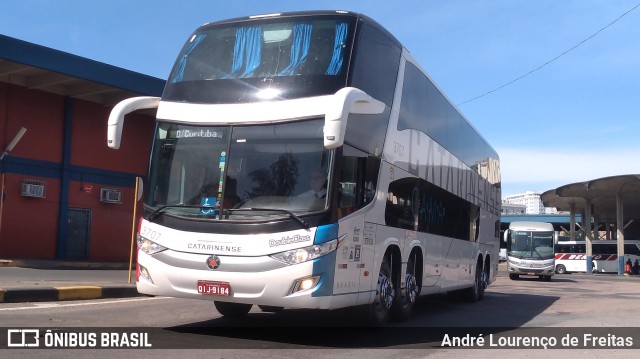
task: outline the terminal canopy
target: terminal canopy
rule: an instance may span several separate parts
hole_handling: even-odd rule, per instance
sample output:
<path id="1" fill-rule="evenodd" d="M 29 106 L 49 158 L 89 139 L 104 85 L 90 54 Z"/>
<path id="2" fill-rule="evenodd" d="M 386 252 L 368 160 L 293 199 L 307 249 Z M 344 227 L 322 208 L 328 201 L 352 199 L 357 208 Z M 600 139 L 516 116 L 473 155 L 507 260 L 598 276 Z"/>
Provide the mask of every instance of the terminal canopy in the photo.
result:
<path id="1" fill-rule="evenodd" d="M 585 207 L 587 203 L 590 199 L 592 216 L 603 219 L 607 218 L 612 219 L 616 219 L 616 198 L 619 195 L 623 203 L 623 212 L 625 218 L 640 218 L 640 174 L 633 174 L 608 177 L 565 185 L 545 192 L 541 195 L 541 199 L 545 207 L 554 207 L 561 211 L 565 211 L 577 213 L 585 213 Z"/>
<path id="2" fill-rule="evenodd" d="M 625 228 L 625 239 L 640 239 L 640 174 L 629 174 L 602 178 L 564 185 L 545 192 L 541 196 L 544 207 L 555 207 L 559 211 L 565 211 L 575 214 L 588 214 L 594 218 L 594 223 L 615 223 L 619 221 L 618 228 Z"/>

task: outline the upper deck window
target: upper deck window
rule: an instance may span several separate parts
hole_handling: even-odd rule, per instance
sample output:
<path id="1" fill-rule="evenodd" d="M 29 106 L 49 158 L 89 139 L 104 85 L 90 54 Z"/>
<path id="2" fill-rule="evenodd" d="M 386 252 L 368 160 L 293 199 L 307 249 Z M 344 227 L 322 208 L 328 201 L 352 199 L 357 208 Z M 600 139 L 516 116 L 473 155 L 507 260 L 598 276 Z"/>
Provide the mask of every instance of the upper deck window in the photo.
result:
<path id="1" fill-rule="evenodd" d="M 242 102 L 300 97 L 334 92 L 345 85 L 353 32 L 353 20 L 349 17 L 323 16 L 316 17 L 304 16 L 215 24 L 202 27 L 189 38 L 177 59 L 167 85 L 164 97 L 170 100 L 213 103 Z M 188 87 L 198 87 L 209 95 L 198 94 Z M 244 98 L 239 100 L 237 96 L 228 96 L 229 91 Z M 206 86 L 216 83 L 216 88 Z M 227 94 L 218 93 L 223 89 Z M 261 91 L 268 88 L 267 92 Z"/>

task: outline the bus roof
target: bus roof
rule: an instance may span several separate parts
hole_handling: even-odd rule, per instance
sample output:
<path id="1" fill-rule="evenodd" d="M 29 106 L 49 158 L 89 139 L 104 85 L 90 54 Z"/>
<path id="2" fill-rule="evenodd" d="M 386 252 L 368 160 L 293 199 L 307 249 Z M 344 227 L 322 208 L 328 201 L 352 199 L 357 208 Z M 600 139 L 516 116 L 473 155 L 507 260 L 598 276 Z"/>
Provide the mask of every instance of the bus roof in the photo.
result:
<path id="1" fill-rule="evenodd" d="M 547 222 L 537 222 L 521 221 L 516 222 L 512 222 L 509 227 L 509 229 L 514 230 L 520 230 L 541 231 L 553 231 L 554 229 L 552 224 Z"/>
<path id="2" fill-rule="evenodd" d="M 259 20 L 282 17 L 293 17 L 312 16 L 335 15 L 341 16 L 354 17 L 359 20 L 363 20 L 379 29 L 379 30 L 384 32 L 388 37 L 392 39 L 402 48 L 402 43 L 389 31 L 375 20 L 361 13 L 343 10 L 310 10 L 308 11 L 302 11 L 288 12 L 264 14 L 247 16 L 221 20 L 213 22 L 205 23 L 201 27 L 213 26 L 221 24 L 227 24 L 237 22 L 242 22 L 254 20 Z"/>

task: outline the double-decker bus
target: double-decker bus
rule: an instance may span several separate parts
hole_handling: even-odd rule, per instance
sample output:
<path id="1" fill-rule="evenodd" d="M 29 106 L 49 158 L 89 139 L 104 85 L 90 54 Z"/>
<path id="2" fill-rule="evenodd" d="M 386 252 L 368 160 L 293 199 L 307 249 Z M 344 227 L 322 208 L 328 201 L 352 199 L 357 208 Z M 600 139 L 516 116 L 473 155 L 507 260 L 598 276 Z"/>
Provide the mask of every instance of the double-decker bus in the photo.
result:
<path id="1" fill-rule="evenodd" d="M 576 272 L 587 272 L 586 241 L 558 241 L 555 247 L 555 269 L 556 273 L 561 274 Z M 595 273 L 618 273 L 618 253 L 616 240 L 592 240 L 592 271 Z M 632 263 L 640 259 L 640 241 L 634 240 L 624 240 L 624 258 L 625 262 L 628 260 Z"/>
<path id="2" fill-rule="evenodd" d="M 486 286 L 495 279 L 498 265 L 500 200 L 499 156 L 456 109 L 394 36 L 370 18 L 353 12 L 325 11 L 254 16 L 206 24 L 196 30 L 188 39 L 177 58 L 161 98 L 142 97 L 125 100 L 112 109 L 108 126 L 108 146 L 119 148 L 125 114 L 138 109 L 157 108 L 157 121 L 144 200 L 144 216 L 139 222 L 137 270 L 137 289 L 146 294 L 211 300 L 222 316 L 245 316 L 255 304 L 266 311 L 294 308 L 330 309 L 365 305 L 372 324 L 383 325 L 392 313 L 401 320 L 410 317 L 417 295 L 459 291 L 472 301 L 482 300 Z"/>
<path id="3" fill-rule="evenodd" d="M 553 275 L 555 270 L 554 261 L 554 243 L 557 237 L 552 224 L 544 222 L 537 222 L 519 221 L 510 223 L 509 227 L 504 234 L 504 241 L 506 242 L 507 254 L 507 269 L 510 279 L 515 280 L 522 275 L 537 276 L 541 279 L 549 281 Z"/>

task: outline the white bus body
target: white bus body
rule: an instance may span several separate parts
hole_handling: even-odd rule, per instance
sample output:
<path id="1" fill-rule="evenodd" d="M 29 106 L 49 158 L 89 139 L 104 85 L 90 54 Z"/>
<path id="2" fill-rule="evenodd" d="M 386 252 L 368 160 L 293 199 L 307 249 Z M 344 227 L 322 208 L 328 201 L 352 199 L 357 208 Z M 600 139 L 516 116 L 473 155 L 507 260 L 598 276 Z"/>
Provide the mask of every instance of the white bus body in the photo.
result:
<path id="1" fill-rule="evenodd" d="M 204 25 L 189 38 L 177 60 L 161 99 L 146 98 L 132 99 L 113 109 L 109 122 L 109 146 L 118 148 L 125 114 L 136 109 L 157 107 L 157 125 L 144 201 L 145 215 L 139 223 L 137 289 L 144 294 L 212 300 L 221 315 L 242 316 L 255 304 L 264 310 L 278 310 L 284 307 L 329 309 L 368 304 L 371 323 L 384 324 L 392 311 L 401 320 L 409 317 L 417 295 L 461 290 L 471 302 L 482 299 L 485 287 L 497 277 L 500 207 L 500 169 L 498 156 L 436 86 L 399 42 L 378 24 L 361 14 L 324 11 L 244 18 Z M 318 181 L 325 187 L 310 197 L 308 188 Z"/>
<path id="2" fill-rule="evenodd" d="M 555 232 L 552 224 L 544 222 L 531 222 L 520 221 L 516 222 L 511 222 L 509 228 L 504 234 L 504 240 L 507 244 L 507 271 L 511 279 L 517 279 L 522 275 L 537 276 L 541 279 L 550 280 L 555 268 L 554 263 L 554 252 Z"/>
<path id="3" fill-rule="evenodd" d="M 555 269 L 556 273 L 560 274 L 576 272 L 586 272 L 587 268 L 586 241 L 558 241 L 555 247 Z M 618 273 L 618 265 L 617 240 L 592 240 L 592 271 L 595 273 Z M 630 240 L 624 240 L 624 252 L 625 262 L 629 259 L 633 264 L 636 260 L 640 260 L 640 241 Z"/>

